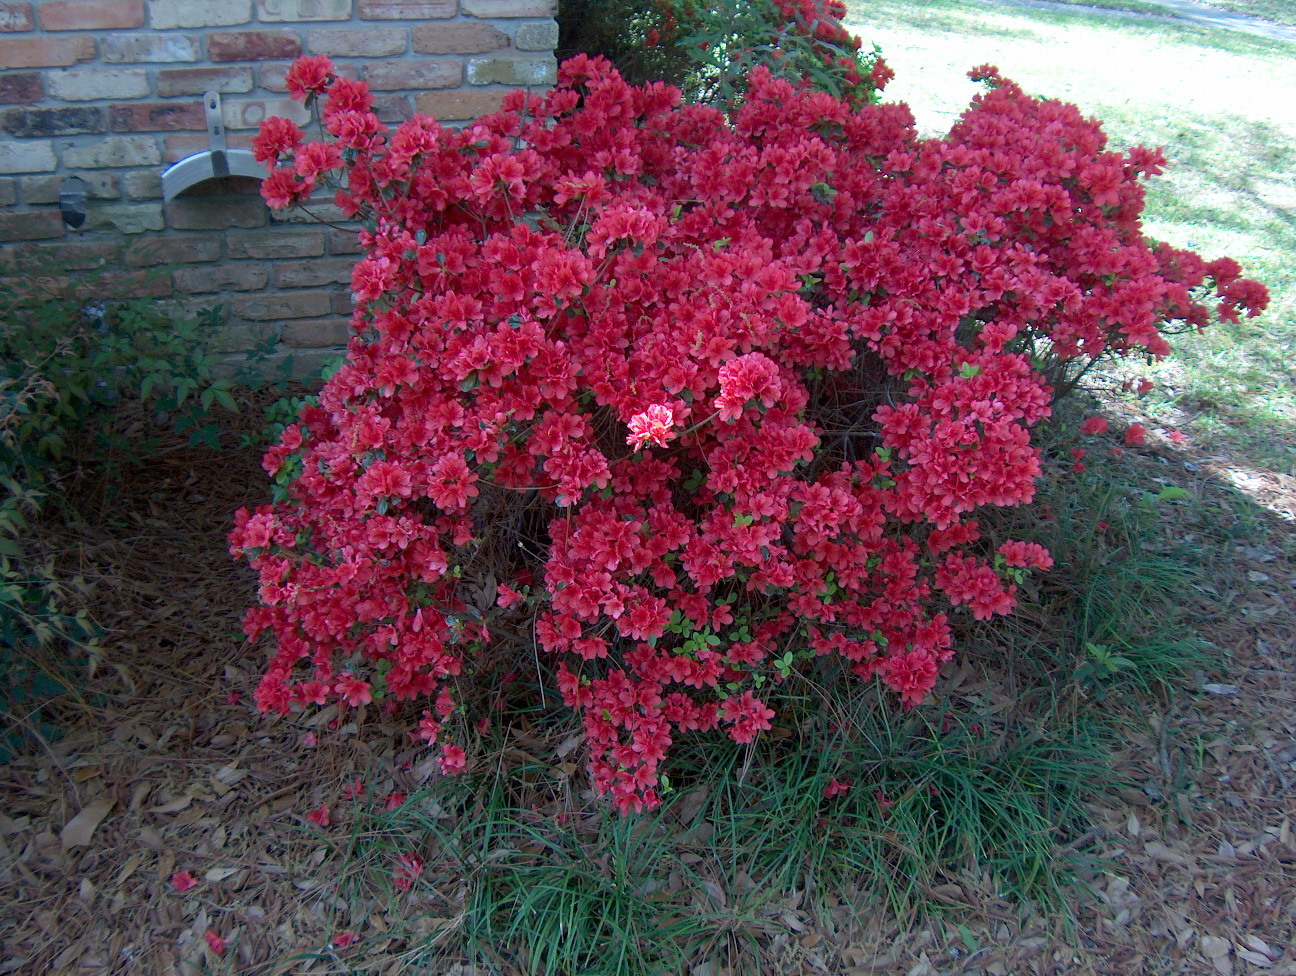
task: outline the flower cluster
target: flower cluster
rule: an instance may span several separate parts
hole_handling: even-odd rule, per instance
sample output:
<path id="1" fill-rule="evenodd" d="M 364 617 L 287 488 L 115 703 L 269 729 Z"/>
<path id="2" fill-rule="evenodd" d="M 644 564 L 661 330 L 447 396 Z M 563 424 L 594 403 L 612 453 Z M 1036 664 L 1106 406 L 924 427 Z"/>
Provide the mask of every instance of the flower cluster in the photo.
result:
<path id="1" fill-rule="evenodd" d="M 1158 171 L 1158 153 L 1108 151 L 1100 129 L 1071 106 L 1034 100 L 997 76 L 944 140 L 919 140 L 905 105 L 850 104 L 755 70 L 744 102 L 729 117 L 661 85 L 631 88 L 602 60 L 566 61 L 549 96 L 509 95 L 501 111 L 459 131 L 419 115 L 390 131 L 373 115 L 367 91 L 315 59 L 289 73 L 297 96 L 320 100 L 328 142 L 308 142 L 291 122 L 268 121 L 254 150 L 272 169 L 263 192 L 275 206 L 308 196 L 331 177 L 339 206 L 365 220 L 348 359 L 264 459 L 281 492 L 276 504 L 238 513 L 230 547 L 260 574 L 260 606 L 246 614 L 247 635 L 271 631 L 277 645 L 255 697 L 262 710 L 415 704 L 418 731 L 450 774 L 470 762 L 469 688 L 489 657 L 529 662 L 537 646 L 552 663 L 564 701 L 583 717 L 593 783 L 623 810 L 655 806 L 664 759 L 678 736 L 720 730 L 745 743 L 771 728 L 778 684 L 820 655 L 844 659 L 859 678 L 878 678 L 909 706 L 924 698 L 953 649 L 951 613 L 1007 614 L 1025 573 L 1052 565 L 1039 546 L 983 540 L 974 512 L 1030 502 L 1040 467 L 1030 428 L 1049 414 L 1053 393 L 1033 354 L 1080 366 L 1104 352 L 1163 354 L 1167 322 L 1199 324 L 1263 307 L 1264 291 L 1233 265 L 1150 244 L 1139 232 L 1140 174 Z"/>

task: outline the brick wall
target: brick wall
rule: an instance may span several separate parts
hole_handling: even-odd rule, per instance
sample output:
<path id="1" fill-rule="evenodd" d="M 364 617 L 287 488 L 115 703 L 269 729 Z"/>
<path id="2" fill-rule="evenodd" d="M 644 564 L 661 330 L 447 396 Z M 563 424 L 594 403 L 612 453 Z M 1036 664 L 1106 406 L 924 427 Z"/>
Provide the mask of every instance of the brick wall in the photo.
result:
<path id="1" fill-rule="evenodd" d="M 398 122 L 419 111 L 453 124 L 495 110 L 504 93 L 518 86 L 547 89 L 555 75 L 556 0 L 48 0 L 0 2 L 0 243 L 0 267 L 34 255 L 51 256 L 71 269 L 104 267 L 121 271 L 113 297 L 144 294 L 170 301 L 181 312 L 222 304 L 227 323 L 217 343 L 232 355 L 274 335 L 281 350 L 307 366 L 345 339 L 355 234 L 320 224 L 303 213 L 272 214 L 256 194 L 257 180 L 234 177 L 205 182 L 167 203 L 162 200 L 161 172 L 170 164 L 208 148 L 202 96 L 207 89 L 220 92 L 229 148 L 248 148 L 262 119 L 272 115 L 304 116 L 285 94 L 284 72 L 299 54 L 327 54 L 342 73 L 365 80 L 376 95 L 376 110 L 386 122 Z M 87 188 L 87 219 L 79 230 L 66 227 L 58 207 L 59 186 L 67 176 L 80 176 Z M 339 220 L 330 203 L 310 208 L 324 220 Z"/>

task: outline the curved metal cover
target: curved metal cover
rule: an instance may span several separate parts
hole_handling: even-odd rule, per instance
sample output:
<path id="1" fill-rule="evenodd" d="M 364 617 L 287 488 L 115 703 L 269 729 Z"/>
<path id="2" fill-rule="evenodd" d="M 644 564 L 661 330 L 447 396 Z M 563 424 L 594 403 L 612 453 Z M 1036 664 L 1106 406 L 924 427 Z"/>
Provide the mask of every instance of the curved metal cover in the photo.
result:
<path id="1" fill-rule="evenodd" d="M 163 197 L 168 201 L 196 184 L 209 179 L 231 176 L 243 176 L 263 180 L 267 174 L 266 168 L 255 160 L 251 151 L 243 149 L 214 149 L 187 157 L 175 163 L 162 173 Z"/>

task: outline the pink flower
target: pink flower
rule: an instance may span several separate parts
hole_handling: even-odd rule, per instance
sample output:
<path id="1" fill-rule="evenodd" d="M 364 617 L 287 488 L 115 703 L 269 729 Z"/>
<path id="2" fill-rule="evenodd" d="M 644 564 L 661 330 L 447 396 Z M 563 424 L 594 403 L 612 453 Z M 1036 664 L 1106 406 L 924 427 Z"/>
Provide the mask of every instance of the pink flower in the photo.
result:
<path id="1" fill-rule="evenodd" d="M 635 415 L 631 418 L 628 425 L 631 433 L 626 442 L 637 451 L 641 449 L 645 443 L 650 441 L 660 447 L 665 447 L 668 441 L 674 437 L 674 414 L 671 407 L 659 404 L 653 404 L 645 411 Z"/>
<path id="2" fill-rule="evenodd" d="M 1147 431 L 1140 423 L 1133 423 L 1129 426 L 1124 439 L 1126 444 L 1133 445 L 1140 445 L 1144 444 Z"/>
<path id="3" fill-rule="evenodd" d="M 407 798 L 405 793 L 397 791 L 392 791 L 387 795 L 385 806 L 387 811 L 393 811 L 398 809 L 406 802 Z"/>
<path id="4" fill-rule="evenodd" d="M 1171 429 L 1167 435 L 1170 440 L 1175 443 L 1181 443 L 1187 440 L 1187 435 L 1177 429 Z"/>
<path id="5" fill-rule="evenodd" d="M 303 101 L 310 95 L 317 95 L 323 92 L 333 77 L 333 64 L 327 56 L 304 56 L 295 61 L 289 69 L 285 79 L 288 92 L 293 99 Z"/>
<path id="6" fill-rule="evenodd" d="M 398 864 L 394 874 L 394 884 L 398 891 L 407 891 L 422 875 L 425 867 L 423 859 L 416 852 L 408 851 L 400 854 L 397 859 Z"/>
<path id="7" fill-rule="evenodd" d="M 823 790 L 824 797 L 829 799 L 839 796 L 843 796 L 850 792 L 853 787 L 853 782 L 849 777 L 840 779 L 833 777 Z"/>
<path id="8" fill-rule="evenodd" d="M 364 796 L 367 792 L 363 781 L 357 777 L 350 783 L 344 784 L 342 792 L 344 799 L 354 800 Z"/>
<path id="9" fill-rule="evenodd" d="M 172 887 L 177 891 L 182 893 L 188 891 L 196 886 L 199 882 L 191 873 L 186 870 L 182 870 L 173 874 L 171 881 Z"/>
<path id="10" fill-rule="evenodd" d="M 1087 418 L 1081 425 L 1080 430 L 1082 434 L 1101 434 L 1108 430 L 1108 422 L 1106 418 L 1101 416 Z"/>
<path id="11" fill-rule="evenodd" d="M 351 706 L 356 707 L 362 704 L 372 703 L 373 699 L 369 683 L 357 678 L 349 672 L 345 672 L 339 676 L 334 688 L 335 692 Z"/>
<path id="12" fill-rule="evenodd" d="M 329 826 L 331 822 L 327 803 L 322 803 L 318 809 L 311 811 L 306 814 L 306 818 L 321 828 Z"/>
<path id="13" fill-rule="evenodd" d="M 443 744 L 442 753 L 439 759 L 442 775 L 452 775 L 462 771 L 466 765 L 466 753 L 461 747 L 450 744 Z"/>
<path id="14" fill-rule="evenodd" d="M 360 941 L 360 937 L 356 933 L 349 931 L 344 931 L 334 936 L 332 943 L 336 948 L 346 948 Z"/>
<path id="15" fill-rule="evenodd" d="M 205 934 L 206 941 L 212 952 L 218 957 L 223 956 L 226 950 L 226 940 L 215 932 L 214 930 L 208 929 Z"/>

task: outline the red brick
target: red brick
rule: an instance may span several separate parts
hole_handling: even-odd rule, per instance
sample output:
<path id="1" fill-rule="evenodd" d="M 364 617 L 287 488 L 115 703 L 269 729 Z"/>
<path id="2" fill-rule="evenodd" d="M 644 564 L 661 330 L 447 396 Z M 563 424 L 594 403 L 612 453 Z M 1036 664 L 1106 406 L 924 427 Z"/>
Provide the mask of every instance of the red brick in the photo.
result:
<path id="1" fill-rule="evenodd" d="M 220 256 L 220 237 L 182 236 L 168 236 L 134 243 L 127 248 L 124 257 L 126 264 L 137 267 L 144 267 L 178 263 L 202 263 L 216 261 Z"/>
<path id="2" fill-rule="evenodd" d="M 34 25 L 30 3 L 0 2 L 0 32 L 28 31 L 33 29 Z"/>
<path id="3" fill-rule="evenodd" d="M 179 230 L 221 230 L 233 227 L 247 228 L 263 226 L 268 222 L 268 212 L 264 201 L 257 197 L 227 195 L 196 196 L 192 194 L 185 194 L 170 201 L 166 207 L 166 227 Z"/>
<path id="4" fill-rule="evenodd" d="M 349 320 L 345 318 L 328 318 L 324 319 L 286 321 L 280 335 L 280 343 L 286 346 L 301 348 L 317 348 L 346 345 L 350 338 Z"/>
<path id="5" fill-rule="evenodd" d="M 110 110 L 110 127 L 116 131 L 204 130 L 206 126 L 204 109 L 201 102 L 173 102 L 128 103 L 113 105 Z"/>
<path id="6" fill-rule="evenodd" d="M 0 64 L 8 68 L 19 68 L 65 66 L 94 59 L 94 40 L 88 36 L 74 36 L 54 37 L 33 36 L 24 38 L 0 39 Z"/>
<path id="7" fill-rule="evenodd" d="M 473 119 L 498 111 L 502 100 L 506 92 L 502 90 L 461 91 L 463 90 L 420 94 L 415 98 L 416 110 L 420 113 L 431 115 L 440 121 L 456 121 Z"/>
<path id="8" fill-rule="evenodd" d="M 356 255 L 364 253 L 359 243 L 358 232 L 336 229 L 329 229 L 327 233 L 328 250 L 330 255 Z"/>
<path id="9" fill-rule="evenodd" d="M 113 275 L 112 280 L 113 290 L 128 298 L 141 298 L 150 297 L 154 298 L 167 297 L 174 293 L 171 282 L 163 275 L 153 271 L 139 271 L 122 275 Z"/>
<path id="10" fill-rule="evenodd" d="M 361 19 L 371 19 L 388 20 L 396 19 L 407 20 L 441 19 L 454 17 L 457 12 L 458 0 L 359 0 L 359 15 Z"/>
<path id="11" fill-rule="evenodd" d="M 173 163 L 199 152 L 207 151 L 210 147 L 210 142 L 206 134 L 182 133 L 178 132 L 164 136 L 164 146 L 163 159 L 165 163 Z M 232 132 L 226 131 L 227 148 L 250 149 L 256 132 Z"/>
<path id="12" fill-rule="evenodd" d="M 144 26 L 144 0 L 47 0 L 37 6 L 39 18 L 42 29 L 55 31 L 136 28 Z"/>
<path id="13" fill-rule="evenodd" d="M 265 233 L 231 234 L 227 236 L 230 258 L 278 259 L 320 256 L 324 253 L 324 232 L 319 230 L 299 229 L 288 231 L 276 231 Z"/>
<path id="14" fill-rule="evenodd" d="M 249 92 L 253 86 L 252 69 L 248 67 L 164 69 L 157 72 L 157 93 L 160 98 L 189 94 L 201 95 L 210 90 L 226 93 Z"/>
<path id="15" fill-rule="evenodd" d="M 98 241 L 94 242 L 70 240 L 58 244 L 24 245 L 17 249 L 15 257 L 33 261 L 37 267 L 52 266 L 61 270 L 72 271 L 91 270 L 117 264 L 120 247 L 117 243 Z"/>
<path id="16" fill-rule="evenodd" d="M 412 115 L 412 99 L 407 95 L 380 92 L 375 95 L 372 110 L 382 122 L 397 123 L 408 120 Z"/>
<path id="17" fill-rule="evenodd" d="M 371 89 L 388 91 L 395 90 L 422 90 L 459 87 L 463 79 L 462 63 L 454 61 L 423 61 L 393 61 L 368 65 L 365 69 L 365 80 Z"/>
<path id="18" fill-rule="evenodd" d="M 296 32 L 285 30 L 264 30 L 260 31 L 218 31 L 207 34 L 209 60 L 216 62 L 245 61 L 280 59 L 293 59 L 299 56 L 302 50 L 300 38 Z"/>
<path id="19" fill-rule="evenodd" d="M 406 28 L 402 26 L 383 27 L 367 26 L 361 30 L 354 27 L 313 29 L 308 34 L 309 47 L 313 54 L 321 54 L 333 57 L 386 57 L 405 54 L 408 44 Z"/>
<path id="20" fill-rule="evenodd" d="M 317 287 L 330 284 L 350 284 L 355 260 L 348 257 L 277 263 L 274 268 L 275 287 L 286 288 Z"/>
<path id="21" fill-rule="evenodd" d="M 463 0 L 463 13 L 469 16 L 488 18 L 531 17 L 553 17 L 557 11 L 557 0 Z"/>
<path id="22" fill-rule="evenodd" d="M 334 314 L 350 316 L 354 308 L 354 305 L 350 291 L 339 290 L 332 293 L 332 309 Z"/>
<path id="23" fill-rule="evenodd" d="M 485 53 L 510 47 L 510 37 L 490 24 L 480 23 L 457 22 L 446 24 L 421 25 L 413 27 L 412 32 L 414 52 L 431 54 L 462 54 Z"/>
<path id="24" fill-rule="evenodd" d="M 35 102 L 44 98 L 45 92 L 41 75 L 36 72 L 13 72 L 11 73 L 0 73 L 0 104 L 15 104 Z"/>
<path id="25" fill-rule="evenodd" d="M 230 291 L 252 291 L 264 288 L 269 278 L 269 272 L 263 265 L 250 263 L 238 262 L 180 269 L 173 273 L 173 281 L 178 290 L 191 294 Z"/>
<path id="26" fill-rule="evenodd" d="M 20 241 L 59 238 L 64 236 L 64 225 L 59 212 L 53 208 L 31 211 L 0 214 L 0 241 Z"/>
<path id="27" fill-rule="evenodd" d="M 274 292 L 239 297 L 231 301 L 232 314 L 236 317 L 256 321 L 272 321 L 277 320 L 321 317 L 330 314 L 331 294 L 325 290 L 304 291 Z"/>

